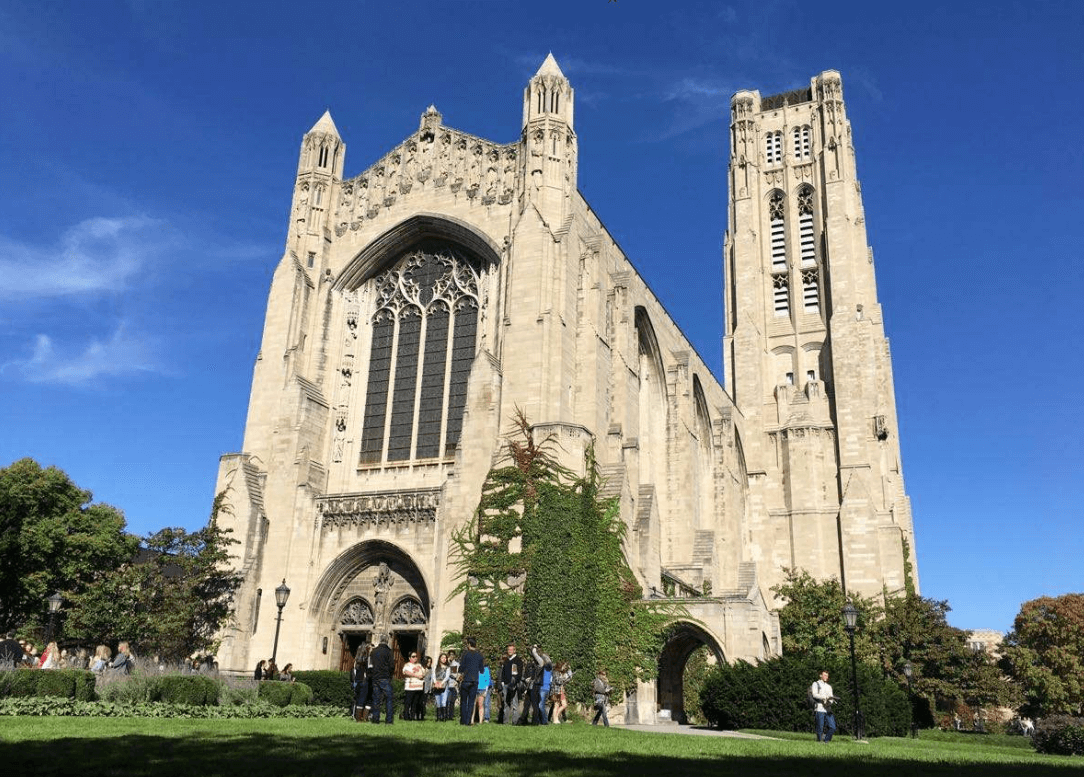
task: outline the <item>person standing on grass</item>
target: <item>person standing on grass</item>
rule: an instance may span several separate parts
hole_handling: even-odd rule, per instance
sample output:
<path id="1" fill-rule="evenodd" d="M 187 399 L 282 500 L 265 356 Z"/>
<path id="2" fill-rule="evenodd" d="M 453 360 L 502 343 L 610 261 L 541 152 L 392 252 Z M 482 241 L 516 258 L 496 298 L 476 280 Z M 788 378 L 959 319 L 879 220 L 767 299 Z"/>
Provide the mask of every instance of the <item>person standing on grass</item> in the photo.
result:
<path id="1" fill-rule="evenodd" d="M 472 720 L 474 714 L 479 683 L 479 675 L 485 663 L 481 653 L 476 648 L 476 641 L 473 636 L 466 639 L 466 649 L 462 655 L 459 665 L 461 678 L 460 683 L 460 725 L 473 725 Z"/>
<path id="2" fill-rule="evenodd" d="M 490 692 L 492 688 L 492 681 L 490 668 L 483 656 L 483 667 L 479 674 L 475 713 L 472 718 L 472 722 L 487 723 L 490 721 Z"/>
<path id="3" fill-rule="evenodd" d="M 413 721 L 421 719 L 422 696 L 424 687 L 424 669 L 418 661 L 419 657 L 417 652 L 411 652 L 407 662 L 402 669 L 405 694 L 403 719 Z"/>
<path id="4" fill-rule="evenodd" d="M 822 671 L 818 680 L 814 682 L 810 688 L 809 694 L 814 703 L 816 738 L 818 742 L 830 742 L 836 729 L 836 721 L 832 709 L 836 698 L 833 693 L 833 689 L 828 683 L 829 675 L 828 671 Z"/>
<path id="5" fill-rule="evenodd" d="M 531 654 L 537 665 L 534 683 L 531 696 L 533 709 L 533 725 L 546 725 L 548 721 L 546 715 L 546 703 L 550 690 L 552 678 L 552 662 L 548 654 L 541 652 L 540 646 L 536 644 L 531 647 Z"/>
<path id="6" fill-rule="evenodd" d="M 373 691 L 373 695 L 371 721 L 375 724 L 380 723 L 381 703 L 383 702 L 386 708 L 386 716 L 385 723 L 390 726 L 394 721 L 394 700 L 391 682 L 394 671 L 394 659 L 389 644 L 389 636 L 381 635 L 378 647 L 371 654 L 371 676 Z"/>
<path id="7" fill-rule="evenodd" d="M 360 646 L 356 652 L 355 659 L 351 672 L 351 681 L 354 691 L 354 702 L 352 708 L 352 717 L 359 722 L 365 722 L 368 714 L 369 686 L 369 647 L 367 643 Z"/>
<path id="8" fill-rule="evenodd" d="M 255 669 L 254 676 L 255 681 L 263 681 L 264 671 L 267 662 L 264 660 L 260 660 Z"/>
<path id="9" fill-rule="evenodd" d="M 501 669 L 501 682 L 504 705 L 504 724 L 515 725 L 518 719 L 519 707 L 518 701 L 520 690 L 519 685 L 523 668 L 523 663 L 516 653 L 516 648 L 515 644 L 508 644 L 507 649 L 507 656 Z"/>
<path id="10" fill-rule="evenodd" d="M 568 705 L 565 687 L 572 677 L 572 673 L 568 661 L 561 661 L 556 664 L 553 674 L 551 696 L 554 702 L 549 719 L 554 724 L 561 724 L 561 716 Z"/>
<path id="11" fill-rule="evenodd" d="M 594 705 L 597 711 L 592 723 L 592 725 L 597 725 L 601 717 L 601 719 L 605 727 L 609 727 L 607 712 L 608 701 L 612 688 L 608 682 L 607 674 L 604 669 L 600 668 L 593 683 Z"/>

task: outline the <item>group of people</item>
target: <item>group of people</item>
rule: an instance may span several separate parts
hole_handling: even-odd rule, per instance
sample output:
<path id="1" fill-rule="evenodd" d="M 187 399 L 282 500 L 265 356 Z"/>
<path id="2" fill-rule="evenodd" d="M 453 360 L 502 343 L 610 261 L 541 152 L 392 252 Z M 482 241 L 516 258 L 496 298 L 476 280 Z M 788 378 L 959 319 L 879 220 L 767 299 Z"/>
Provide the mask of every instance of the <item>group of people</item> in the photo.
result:
<path id="1" fill-rule="evenodd" d="M 568 704 L 565 687 L 574 675 L 567 661 L 555 663 L 538 645 L 531 646 L 531 660 L 525 662 L 518 654 L 514 644 L 509 644 L 499 666 L 491 668 L 473 638 L 468 638 L 462 655 L 453 650 L 440 653 L 436 660 L 427 656 L 423 663 L 417 650 L 410 652 L 402 669 L 404 681 L 403 720 L 425 720 L 428 699 L 432 698 L 438 722 L 454 720 L 457 697 L 459 702 L 459 721 L 462 726 L 494 722 L 491 699 L 498 698 L 495 722 L 518 725 L 560 723 Z M 382 636 L 377 646 L 362 645 L 356 653 L 350 678 L 355 692 L 352 714 L 357 721 L 383 722 L 394 723 L 394 701 L 391 683 L 395 670 L 395 661 L 387 636 Z M 611 689 L 604 671 L 600 671 L 593 685 L 596 713 L 594 722 L 609 725 L 606 710 Z"/>
<path id="2" fill-rule="evenodd" d="M 273 659 L 259 661 L 255 669 L 254 678 L 257 682 L 265 680 L 271 681 L 294 682 L 293 669 L 292 663 L 288 663 L 280 670 Z"/>
<path id="3" fill-rule="evenodd" d="M 49 641 L 40 654 L 32 642 L 25 640 L 16 640 L 14 633 L 9 632 L 0 643 L 0 667 L 14 668 L 21 667 L 44 669 L 76 669 L 89 670 L 99 673 L 109 670 L 129 674 L 135 662 L 128 643 L 121 642 L 115 655 L 108 645 L 99 645 L 92 654 L 83 647 L 70 651 L 58 647 L 57 641 Z"/>

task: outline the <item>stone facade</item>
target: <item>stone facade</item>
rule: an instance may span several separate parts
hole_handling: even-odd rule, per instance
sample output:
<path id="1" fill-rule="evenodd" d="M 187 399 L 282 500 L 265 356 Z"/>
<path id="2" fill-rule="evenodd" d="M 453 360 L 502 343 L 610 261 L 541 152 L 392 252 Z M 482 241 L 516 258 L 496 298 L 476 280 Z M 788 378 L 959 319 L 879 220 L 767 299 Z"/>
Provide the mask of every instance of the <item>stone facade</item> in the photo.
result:
<path id="1" fill-rule="evenodd" d="M 285 578 L 291 589 L 278 640 L 279 659 L 306 668 L 337 668 L 362 638 L 390 631 L 401 649 L 439 645 L 442 633 L 462 629 L 462 600 L 456 596 L 449 534 L 471 517 L 516 407 L 523 410 L 537 435 L 557 437 L 564 465 L 582 471 L 586 447 L 593 443 L 608 495 L 620 499 L 629 564 L 652 597 L 683 597 L 691 616 L 664 655 L 663 677 L 630 696 L 624 714 L 652 722 L 658 702 L 676 710 L 674 680 L 692 649 L 707 643 L 720 660 L 759 659 L 779 651 L 779 632 L 769 589 L 788 567 L 803 567 L 868 594 L 903 587 L 905 540 L 914 548 L 908 502 L 902 486 L 891 374 L 838 73 L 825 72 L 807 89 L 782 100 L 740 91 L 733 100 L 730 221 L 726 247 L 726 386 L 720 385 L 577 190 L 578 145 L 573 122 L 574 91 L 550 55 L 524 91 L 522 136 L 502 145 L 447 127 L 433 106 L 422 115 L 418 130 L 359 175 L 344 179 L 345 146 L 328 113 L 303 138 L 285 251 L 272 280 L 261 349 L 256 361 L 242 452 L 223 456 L 216 490 L 226 492 L 243 581 L 235 622 L 224 634 L 219 665 L 244 671 L 271 654 L 277 615 L 273 589 Z M 785 310 L 775 288 L 784 274 L 790 290 Z M 778 159 L 771 139 L 777 130 L 784 141 Z"/>

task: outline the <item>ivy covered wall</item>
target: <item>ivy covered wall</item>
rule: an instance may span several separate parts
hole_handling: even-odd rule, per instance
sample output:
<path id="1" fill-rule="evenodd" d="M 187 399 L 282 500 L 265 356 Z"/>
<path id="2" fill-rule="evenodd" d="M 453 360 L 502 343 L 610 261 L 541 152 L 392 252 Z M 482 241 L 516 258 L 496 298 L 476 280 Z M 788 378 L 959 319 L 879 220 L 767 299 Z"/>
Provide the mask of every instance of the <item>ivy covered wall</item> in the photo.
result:
<path id="1" fill-rule="evenodd" d="M 570 699 L 588 703 L 596 668 L 605 668 L 616 691 L 630 690 L 637 679 L 653 679 L 667 624 L 673 617 L 673 605 L 657 605 L 642 601 L 642 592 L 621 549 L 626 525 L 620 519 L 617 499 L 600 499 L 601 481 L 590 449 L 583 478 L 558 465 L 551 453 L 552 439 L 536 441 L 526 418 L 520 412 L 505 447 L 503 462 L 489 472 L 474 519 L 454 536 L 460 583 L 455 593 L 465 593 L 463 635 L 475 637 L 487 658 L 496 663 L 510 641 L 526 656 L 528 646 L 536 643 L 557 662 L 567 659 L 575 673 L 569 689 Z"/>

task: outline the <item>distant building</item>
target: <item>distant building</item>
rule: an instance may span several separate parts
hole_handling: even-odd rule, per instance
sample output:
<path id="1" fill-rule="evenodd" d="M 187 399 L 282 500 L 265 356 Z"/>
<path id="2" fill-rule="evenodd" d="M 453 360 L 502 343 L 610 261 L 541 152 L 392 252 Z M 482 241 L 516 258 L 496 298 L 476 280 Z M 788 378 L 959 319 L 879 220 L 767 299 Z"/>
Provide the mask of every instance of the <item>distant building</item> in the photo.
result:
<path id="1" fill-rule="evenodd" d="M 1004 639 L 1004 633 L 999 631 L 986 629 L 968 630 L 968 644 L 971 649 L 976 652 L 985 652 L 995 658 L 1000 657 L 1000 646 Z"/>
<path id="2" fill-rule="evenodd" d="M 633 719 L 652 721 L 658 704 L 681 718 L 681 670 L 695 647 L 706 643 L 718 660 L 759 659 L 780 652 L 779 628 L 769 588 L 782 580 L 784 567 L 798 567 L 871 596 L 904 589 L 905 562 L 915 563 L 910 505 L 903 484 L 892 374 L 840 76 L 827 70 L 801 89 L 771 97 L 741 90 L 731 103 L 728 230 L 725 241 L 725 384 L 716 379 L 578 190 L 573 88 L 550 55 L 524 90 L 521 137 L 500 144 L 448 127 L 434 106 L 423 113 L 417 130 L 359 174 L 344 176 L 345 145 L 328 113 L 303 137 L 283 256 L 273 275 L 241 452 L 222 457 L 217 486 L 232 509 L 220 522 L 233 527 L 244 579 L 235 623 L 218 654 L 222 668 L 248 669 L 271 654 L 277 620 L 273 590 L 285 577 L 292 591 L 283 616 L 278 656 L 302 668 L 342 668 L 361 642 L 387 631 L 401 653 L 439 645 L 443 633 L 463 630 L 462 598 L 448 597 L 456 583 L 449 534 L 471 518 L 516 407 L 522 409 L 538 434 L 560 439 L 564 464 L 581 472 L 586 447 L 593 444 L 608 495 L 619 499 L 629 563 L 648 597 L 680 597 L 690 614 L 661 655 L 659 682 L 644 685 L 623 711 Z"/>

